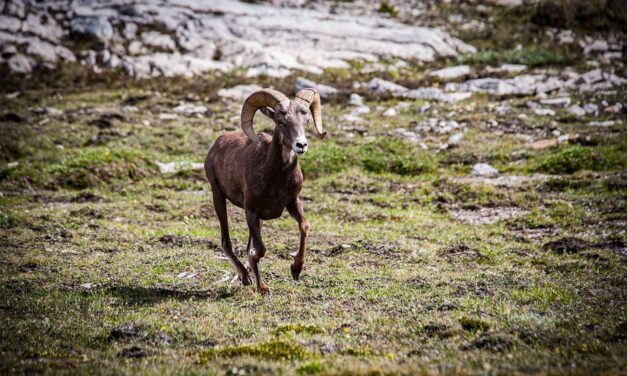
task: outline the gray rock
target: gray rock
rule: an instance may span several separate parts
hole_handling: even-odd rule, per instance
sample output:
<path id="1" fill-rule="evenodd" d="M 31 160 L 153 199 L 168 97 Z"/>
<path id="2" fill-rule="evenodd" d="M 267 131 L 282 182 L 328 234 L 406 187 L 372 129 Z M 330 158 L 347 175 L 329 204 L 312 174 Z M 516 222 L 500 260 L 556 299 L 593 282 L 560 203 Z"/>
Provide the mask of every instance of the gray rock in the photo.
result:
<path id="1" fill-rule="evenodd" d="M 465 76 L 470 74 L 471 72 L 470 66 L 466 65 L 462 65 L 458 66 L 450 67 L 431 72 L 429 75 L 435 77 L 445 80 L 450 80 Z"/>
<path id="2" fill-rule="evenodd" d="M 602 127 L 610 127 L 615 125 L 622 124 L 622 123 L 619 119 L 619 121 L 612 120 L 609 120 L 605 121 L 594 121 L 588 122 L 587 126 Z"/>
<path id="3" fill-rule="evenodd" d="M 374 78 L 366 84 L 366 87 L 375 94 L 384 94 L 388 93 L 395 94 L 402 93 L 408 90 L 406 87 L 399 85 L 395 83 L 378 78 Z"/>
<path id="4" fill-rule="evenodd" d="M 583 108 L 587 114 L 595 116 L 598 116 L 599 112 L 598 105 L 592 103 L 588 103 L 584 105 Z"/>
<path id="5" fill-rule="evenodd" d="M 540 108 L 536 108 L 533 110 L 536 115 L 541 116 L 555 116 L 555 111 L 550 109 Z"/>
<path id="6" fill-rule="evenodd" d="M 337 94 L 337 89 L 333 88 L 333 87 L 322 84 L 320 84 L 302 77 L 297 77 L 295 84 L 295 92 L 299 91 L 306 88 L 313 88 L 317 90 L 323 99 L 329 99 Z"/>
<path id="7" fill-rule="evenodd" d="M 353 106 L 359 106 L 363 105 L 363 101 L 362 97 L 359 94 L 353 93 L 350 96 L 349 100 L 349 104 Z"/>
<path id="8" fill-rule="evenodd" d="M 125 22 L 124 28 L 122 32 L 123 36 L 127 39 L 132 39 L 136 38 L 138 28 L 137 24 L 131 22 L 127 22 L 126 24 Z"/>
<path id="9" fill-rule="evenodd" d="M 558 97 L 556 98 L 549 98 L 540 100 L 540 103 L 546 105 L 559 108 L 565 108 L 569 106 L 571 102 L 571 101 L 570 97 Z"/>
<path id="10" fill-rule="evenodd" d="M 603 40 L 596 40 L 590 44 L 589 44 L 584 47 L 584 54 L 588 55 L 589 54 L 593 52 L 597 53 L 601 53 L 605 52 L 609 50 L 609 47 L 607 41 Z"/>
<path id="11" fill-rule="evenodd" d="M 113 36 L 113 27 L 106 17 L 100 16 L 95 17 L 76 17 L 71 20 L 70 26 L 72 35 L 86 38 L 102 42 L 108 42 Z"/>
<path id="12" fill-rule="evenodd" d="M 26 6 L 24 1 L 20 0 L 7 0 L 4 7 L 4 13 L 13 16 L 24 19 L 26 15 Z"/>
<path id="13" fill-rule="evenodd" d="M 174 112 L 181 113 L 186 114 L 184 115 L 202 114 L 206 113 L 209 109 L 205 106 L 199 105 L 195 105 L 188 103 L 183 103 L 173 108 Z"/>
<path id="14" fill-rule="evenodd" d="M 472 176 L 476 176 L 489 177 L 498 175 L 499 171 L 490 165 L 485 163 L 478 163 L 473 166 L 471 173 Z"/>
<path id="15" fill-rule="evenodd" d="M 9 58 L 7 62 L 9 67 L 12 72 L 19 73 L 30 73 L 35 65 L 34 60 L 24 55 L 20 54 L 15 54 Z"/>
<path id="16" fill-rule="evenodd" d="M 459 144 L 463 138 L 463 133 L 459 132 L 450 136 L 447 142 L 448 145 L 450 146 L 454 146 Z"/>
<path id="17" fill-rule="evenodd" d="M 388 108 L 387 110 L 383 112 L 383 116 L 388 117 L 393 117 L 397 115 L 396 109 L 394 108 Z"/>
<path id="18" fill-rule="evenodd" d="M 30 13 L 22 24 L 21 30 L 27 33 L 31 33 L 56 44 L 58 44 L 65 35 L 64 29 L 59 26 L 51 15 L 46 13 Z"/>
<path id="19" fill-rule="evenodd" d="M 155 31 L 151 31 L 142 33 L 142 40 L 144 44 L 150 46 L 164 50 L 174 51 L 176 48 L 176 44 L 173 39 L 169 35 L 160 33 Z"/>
<path id="20" fill-rule="evenodd" d="M 351 116 L 357 116 L 369 113 L 370 112 L 370 108 L 366 105 L 361 105 L 363 106 L 358 106 L 353 109 L 350 113 Z"/>
<path id="21" fill-rule="evenodd" d="M 570 113 L 578 117 L 580 117 L 585 116 L 587 112 L 581 107 L 577 105 L 575 105 L 570 107 L 566 110 Z"/>
<path id="22" fill-rule="evenodd" d="M 59 60 L 56 51 L 55 46 L 47 42 L 34 38 L 30 42 L 26 50 L 27 53 L 31 55 L 35 55 L 41 58 L 44 62 L 55 63 Z"/>
<path id="23" fill-rule="evenodd" d="M 17 32 L 21 27 L 21 23 L 20 19 L 0 14 L 0 30 L 4 30 L 12 32 Z"/>
<path id="24" fill-rule="evenodd" d="M 251 84 L 253 85 L 238 85 L 234 87 L 227 89 L 220 89 L 217 93 L 219 97 L 231 99 L 238 101 L 242 101 L 244 100 L 253 93 L 257 91 L 262 89 L 262 87 L 257 85 Z"/>

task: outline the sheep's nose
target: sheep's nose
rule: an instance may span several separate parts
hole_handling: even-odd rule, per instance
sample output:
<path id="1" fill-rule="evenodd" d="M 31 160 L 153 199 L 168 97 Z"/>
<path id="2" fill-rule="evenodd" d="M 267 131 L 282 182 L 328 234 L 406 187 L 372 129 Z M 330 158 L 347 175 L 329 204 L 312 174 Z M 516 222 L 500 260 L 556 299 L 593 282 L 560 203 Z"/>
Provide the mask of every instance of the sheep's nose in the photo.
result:
<path id="1" fill-rule="evenodd" d="M 299 141 L 301 142 L 296 142 L 296 144 L 295 144 L 297 148 L 303 149 L 307 147 L 308 145 L 309 144 L 305 141 Z"/>

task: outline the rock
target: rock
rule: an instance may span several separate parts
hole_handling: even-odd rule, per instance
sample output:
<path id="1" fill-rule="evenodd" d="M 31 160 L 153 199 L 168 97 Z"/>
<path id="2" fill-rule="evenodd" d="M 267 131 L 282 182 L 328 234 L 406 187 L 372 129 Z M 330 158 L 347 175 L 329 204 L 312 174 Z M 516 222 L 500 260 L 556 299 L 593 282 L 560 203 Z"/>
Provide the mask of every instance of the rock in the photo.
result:
<path id="1" fill-rule="evenodd" d="M 138 28 L 137 24 L 130 22 L 128 22 L 124 24 L 124 28 L 122 32 L 122 33 L 126 39 L 135 39 L 137 34 Z"/>
<path id="2" fill-rule="evenodd" d="M 472 176 L 476 176 L 489 177 L 498 175 L 499 172 L 495 168 L 488 164 L 484 163 L 478 163 L 473 166 L 471 173 Z"/>
<path id="3" fill-rule="evenodd" d="M 559 45 L 560 44 L 570 44 L 574 43 L 574 38 L 572 30 L 562 30 L 557 36 Z"/>
<path id="4" fill-rule="evenodd" d="M 609 120 L 605 121 L 592 121 L 587 123 L 588 126 L 601 127 L 610 127 L 616 125 L 622 124 L 622 122 L 620 121 Z"/>
<path id="5" fill-rule="evenodd" d="M 463 138 L 463 133 L 459 132 L 450 136 L 447 142 L 448 145 L 450 146 L 454 146 L 459 144 Z"/>
<path id="6" fill-rule="evenodd" d="M 432 107 L 430 103 L 428 102 L 426 102 L 418 109 L 418 113 L 424 113 L 428 111 Z"/>
<path id="7" fill-rule="evenodd" d="M 459 66 L 450 67 L 434 71 L 428 74 L 431 76 L 437 77 L 443 80 L 450 80 L 465 76 L 470 74 L 471 72 L 470 66 L 466 65 L 461 65 Z"/>
<path id="8" fill-rule="evenodd" d="M 594 69 L 596 70 L 592 70 L 585 73 L 580 76 L 581 80 L 589 84 L 595 83 L 600 81 L 603 80 L 603 72 L 599 69 Z"/>
<path id="9" fill-rule="evenodd" d="M 164 50 L 174 51 L 176 48 L 176 44 L 173 39 L 169 35 L 160 33 L 155 31 L 150 31 L 142 33 L 142 40 L 145 45 L 151 46 L 159 49 Z"/>
<path id="10" fill-rule="evenodd" d="M 558 97 L 556 98 L 549 98 L 540 100 L 540 103 L 546 105 L 559 108 L 565 108 L 569 106 L 571 102 L 571 101 L 570 97 Z"/>
<path id="11" fill-rule="evenodd" d="M 428 99 L 435 100 L 452 103 L 467 99 L 471 97 L 472 93 L 468 92 L 464 92 L 444 93 L 441 89 L 437 88 L 426 87 L 424 88 L 419 88 L 405 92 L 401 93 L 399 96 L 407 98 L 418 99 Z"/>
<path id="12" fill-rule="evenodd" d="M 134 40 L 129 44 L 128 49 L 129 54 L 134 55 L 140 55 L 145 53 L 148 51 L 143 45 L 140 41 Z"/>
<path id="13" fill-rule="evenodd" d="M 205 114 L 208 110 L 209 109 L 205 106 L 199 105 L 195 105 L 188 103 L 183 103 L 173 109 L 174 111 L 178 113 L 182 113 L 186 115 L 201 114 Z"/>
<path id="14" fill-rule="evenodd" d="M 345 114 L 347 115 L 343 115 L 342 118 L 343 120 L 349 123 L 360 123 L 364 121 L 365 120 L 357 116 L 349 114 Z"/>
<path id="15" fill-rule="evenodd" d="M 598 53 L 604 52 L 608 51 L 609 47 L 607 41 L 603 40 L 596 40 L 590 44 L 586 45 L 584 48 L 584 54 L 587 55 L 593 52 Z"/>
<path id="16" fill-rule="evenodd" d="M 350 96 L 349 100 L 349 104 L 353 106 L 359 106 L 363 105 L 363 101 L 362 97 L 359 94 L 353 93 Z"/>
<path id="17" fill-rule="evenodd" d="M 575 105 L 570 107 L 566 110 L 570 113 L 578 117 L 580 117 L 585 116 L 587 112 L 581 107 L 577 105 Z"/>
<path id="18" fill-rule="evenodd" d="M 157 161 L 155 163 L 157 164 L 162 174 L 173 173 L 186 170 L 201 170 L 205 167 L 203 163 L 186 162 L 186 161 L 175 162 L 163 163 Z"/>
<path id="19" fill-rule="evenodd" d="M 225 98 L 232 99 L 236 101 L 242 101 L 244 100 L 253 93 L 259 90 L 262 90 L 262 87 L 254 84 L 250 85 L 238 85 L 234 87 L 227 89 L 220 89 L 217 93 L 219 97 Z"/>
<path id="20" fill-rule="evenodd" d="M 408 90 L 407 88 L 392 82 L 388 81 L 378 78 L 374 78 L 366 84 L 366 87 L 372 92 L 379 95 L 388 93 L 395 94 L 406 92 Z"/>
<path id="21" fill-rule="evenodd" d="M 606 112 L 614 114 L 618 114 L 622 111 L 623 107 L 623 105 L 619 102 L 615 104 L 604 109 L 604 112 Z"/>
<path id="22" fill-rule="evenodd" d="M 319 84 L 313 81 L 300 77 L 298 77 L 295 83 L 295 92 L 299 91 L 306 88 L 312 88 L 316 89 L 320 94 L 321 99 L 329 99 L 337 94 L 337 89 L 323 84 Z"/>
<path id="23" fill-rule="evenodd" d="M 21 20 L 17 18 L 4 15 L 0 14 L 0 30 L 4 30 L 12 32 L 17 32 L 21 27 Z"/>
<path id="24" fill-rule="evenodd" d="M 414 132 L 408 131 L 406 129 L 402 128 L 398 128 L 394 131 L 397 136 L 398 136 L 406 141 L 416 144 L 420 142 L 420 136 Z"/>
<path id="25" fill-rule="evenodd" d="M 64 29 L 59 26 L 51 15 L 46 13 L 30 13 L 22 24 L 21 30 L 26 33 L 31 33 L 56 44 L 58 44 L 65 35 Z"/>
<path id="26" fill-rule="evenodd" d="M 540 150 L 555 146 L 559 143 L 557 139 L 542 139 L 544 140 L 539 140 L 532 143 L 531 147 L 534 149 Z"/>
<path id="27" fill-rule="evenodd" d="M 584 111 L 588 114 L 594 116 L 598 116 L 599 112 L 598 107 L 598 105 L 592 103 L 588 103 L 583 106 Z"/>
<path id="28" fill-rule="evenodd" d="M 79 285 L 80 287 L 87 290 L 88 290 L 95 286 L 91 283 L 84 283 Z"/>
<path id="29" fill-rule="evenodd" d="M 387 110 L 383 112 L 383 116 L 388 117 L 393 117 L 397 115 L 397 113 L 395 109 L 393 108 L 388 108 Z"/>
<path id="30" fill-rule="evenodd" d="M 527 67 L 526 65 L 518 64 L 504 64 L 500 66 L 499 71 L 513 73 L 519 73 L 524 71 L 528 68 Z"/>
<path id="31" fill-rule="evenodd" d="M 4 7 L 4 13 L 8 15 L 14 16 L 18 18 L 22 18 L 23 19 L 26 15 L 26 7 L 25 3 L 21 0 L 7 0 Z"/>
<path id="32" fill-rule="evenodd" d="M 31 40 L 26 50 L 27 54 L 39 56 L 43 61 L 55 64 L 59 60 L 56 51 L 55 46 L 49 43 L 35 38 Z"/>
<path id="33" fill-rule="evenodd" d="M 76 17 L 71 20 L 70 25 L 71 34 L 74 36 L 107 43 L 113 36 L 113 27 L 105 16 L 96 16 L 94 17 Z"/>
<path id="34" fill-rule="evenodd" d="M 487 0 L 486 2 L 492 3 L 492 4 L 505 7 L 517 7 L 522 5 L 523 4 L 523 0 Z"/>
<path id="35" fill-rule="evenodd" d="M 550 109 L 540 108 L 536 108 L 533 111 L 536 115 L 541 116 L 555 116 L 555 111 Z"/>
<path id="36" fill-rule="evenodd" d="M 8 64 L 9 68 L 12 72 L 25 74 L 26 73 L 30 73 L 35 65 L 35 61 L 27 56 L 20 54 L 15 54 L 8 59 Z"/>
<path id="37" fill-rule="evenodd" d="M 357 116 L 369 113 L 370 112 L 370 108 L 366 105 L 361 105 L 363 106 L 358 106 L 351 110 L 350 115 L 355 116 Z"/>
<path id="38" fill-rule="evenodd" d="M 183 272 L 179 274 L 178 273 L 177 278 L 182 279 L 192 279 L 196 277 L 197 275 L 198 274 L 194 273 Z"/>

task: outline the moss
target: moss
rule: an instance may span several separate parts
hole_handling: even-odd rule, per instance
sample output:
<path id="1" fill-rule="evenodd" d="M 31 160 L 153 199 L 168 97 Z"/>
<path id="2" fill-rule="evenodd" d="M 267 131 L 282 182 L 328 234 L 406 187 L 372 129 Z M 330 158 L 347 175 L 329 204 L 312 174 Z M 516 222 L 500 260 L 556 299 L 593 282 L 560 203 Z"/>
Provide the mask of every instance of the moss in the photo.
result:
<path id="1" fill-rule="evenodd" d="M 487 65 L 499 65 L 504 63 L 517 64 L 522 64 L 533 67 L 552 65 L 564 65 L 572 62 L 572 58 L 560 51 L 531 48 L 523 48 L 521 49 L 512 49 L 503 51 L 499 50 L 490 50 L 483 51 L 470 55 L 466 55 L 460 58 L 461 62 L 468 64 Z"/>
<path id="2" fill-rule="evenodd" d="M 244 356 L 249 356 L 262 359 L 278 361 L 279 360 L 290 360 L 305 359 L 312 356 L 298 344 L 291 342 L 278 340 L 260 343 L 250 344 L 240 346 L 211 349 L 204 352 L 200 355 L 199 363 L 207 363 L 212 359 L 218 357 L 223 357 L 230 358 Z"/>
<path id="3" fill-rule="evenodd" d="M 604 171 L 624 170 L 627 166 L 627 158 L 624 156 L 626 151 L 624 146 L 616 146 L 595 148 L 579 146 L 572 146 L 550 152 L 537 156 L 530 161 L 528 169 L 532 172 L 542 172 L 554 174 L 571 174 L 581 170 Z"/>
<path id="4" fill-rule="evenodd" d="M 459 319 L 459 322 L 463 329 L 470 332 L 476 332 L 480 331 L 483 332 L 487 331 L 490 327 L 488 323 L 479 319 L 472 318 L 464 316 Z"/>
<path id="5" fill-rule="evenodd" d="M 318 334 L 325 333 L 324 329 L 316 325 L 294 324 L 287 324 L 277 327 L 274 332 L 277 334 L 280 334 L 289 332 L 293 332 L 297 334 L 299 333 L 314 334 Z"/>
<path id="6" fill-rule="evenodd" d="M 319 362 L 315 361 L 312 361 L 307 363 L 303 364 L 296 369 L 297 373 L 300 374 L 306 375 L 317 374 L 323 372 L 324 368 Z"/>

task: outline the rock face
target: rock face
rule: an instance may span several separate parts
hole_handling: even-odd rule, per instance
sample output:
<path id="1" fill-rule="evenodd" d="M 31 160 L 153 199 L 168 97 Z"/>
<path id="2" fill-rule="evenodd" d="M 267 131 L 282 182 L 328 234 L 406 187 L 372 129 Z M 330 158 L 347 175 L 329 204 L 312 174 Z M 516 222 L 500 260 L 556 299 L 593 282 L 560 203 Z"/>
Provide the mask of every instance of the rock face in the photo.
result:
<path id="1" fill-rule="evenodd" d="M 337 94 L 337 89 L 326 85 L 320 84 L 310 80 L 300 77 L 295 81 L 295 92 L 299 91 L 306 88 L 312 88 L 317 89 L 322 99 L 329 99 Z"/>
<path id="2" fill-rule="evenodd" d="M 54 44 L 53 49 L 64 43 L 68 36 L 84 39 L 99 44 L 99 49 L 108 48 L 129 74 L 139 77 L 184 74 L 189 76 L 208 70 L 227 70 L 237 67 L 246 67 L 249 77 L 263 74 L 275 77 L 285 77 L 296 69 L 320 75 L 325 68 L 348 68 L 350 59 L 376 62 L 379 58 L 409 60 L 432 61 L 439 57 L 454 57 L 461 53 L 473 53 L 475 49 L 440 30 L 406 25 L 397 21 L 376 15 L 365 17 L 347 12 L 340 14 L 331 11 L 331 7 L 323 3 L 313 9 L 301 7 L 282 7 L 229 0 L 173 0 L 168 2 L 117 0 L 99 2 L 82 0 L 70 2 L 60 1 L 49 7 L 26 6 L 20 1 L 7 1 L 0 23 L 0 44 L 15 43 L 28 43 L 33 34 L 43 40 Z M 53 65 L 58 59 L 46 50 L 45 62 Z M 99 60 L 100 68 L 118 64 L 105 65 Z M 39 9 L 46 9 L 54 14 L 43 13 Z"/>

